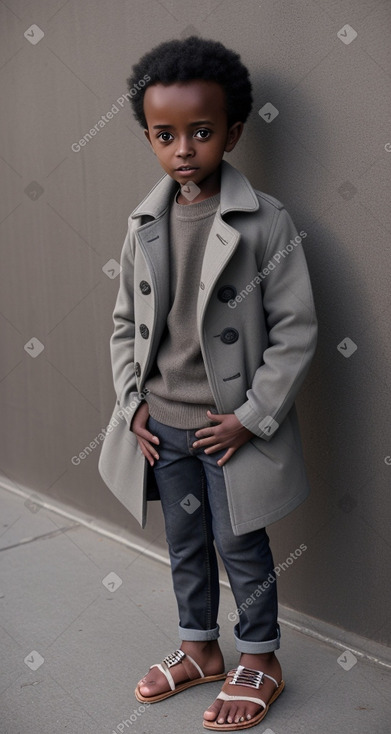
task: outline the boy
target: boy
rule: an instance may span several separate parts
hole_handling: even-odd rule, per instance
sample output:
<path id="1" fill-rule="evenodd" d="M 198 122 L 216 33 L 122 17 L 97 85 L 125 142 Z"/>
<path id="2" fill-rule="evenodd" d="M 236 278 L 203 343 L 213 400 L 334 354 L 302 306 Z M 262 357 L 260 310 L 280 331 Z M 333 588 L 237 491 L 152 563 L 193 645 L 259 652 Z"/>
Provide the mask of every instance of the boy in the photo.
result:
<path id="1" fill-rule="evenodd" d="M 294 401 L 314 355 L 317 327 L 310 284 L 301 239 L 281 202 L 252 188 L 247 179 L 222 158 L 236 147 L 252 105 L 251 82 L 239 56 L 216 42 L 192 37 L 160 44 L 142 57 L 127 82 L 131 90 L 140 79 L 148 80 L 130 102 L 165 175 L 131 215 L 121 258 L 121 283 L 113 316 L 115 327 L 111 342 L 114 382 L 120 407 L 128 414 L 104 440 L 99 468 L 106 483 L 143 525 L 146 500 L 157 487 L 162 506 L 179 618 L 180 649 L 153 665 L 134 691 L 138 701 L 155 703 L 197 684 L 225 678 L 222 691 L 204 714 L 203 727 L 225 731 L 248 728 L 260 722 L 285 686 L 275 653 L 280 644 L 275 573 L 265 525 L 286 515 L 307 497 L 308 491 Z M 238 667 L 225 676 L 217 620 L 219 589 L 215 544 L 224 563 L 237 606 L 235 642 L 240 658 Z"/>

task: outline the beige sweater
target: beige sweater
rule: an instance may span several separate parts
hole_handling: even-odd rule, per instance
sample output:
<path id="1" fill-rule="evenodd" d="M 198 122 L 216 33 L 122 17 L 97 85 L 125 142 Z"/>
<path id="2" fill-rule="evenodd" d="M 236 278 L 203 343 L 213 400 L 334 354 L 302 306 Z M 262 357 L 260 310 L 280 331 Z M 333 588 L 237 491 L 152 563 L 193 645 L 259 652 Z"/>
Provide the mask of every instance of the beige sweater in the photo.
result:
<path id="1" fill-rule="evenodd" d="M 196 324 L 196 311 L 201 269 L 206 242 L 220 199 L 220 193 L 197 203 L 181 205 L 174 198 L 170 213 L 170 279 L 171 309 L 168 315 L 166 329 L 159 347 L 154 371 L 145 386 L 150 391 L 146 399 L 149 405 L 150 415 L 158 421 L 167 425 L 179 428 L 190 429 L 210 425 L 205 413 L 208 408 L 216 412 L 201 353 Z"/>

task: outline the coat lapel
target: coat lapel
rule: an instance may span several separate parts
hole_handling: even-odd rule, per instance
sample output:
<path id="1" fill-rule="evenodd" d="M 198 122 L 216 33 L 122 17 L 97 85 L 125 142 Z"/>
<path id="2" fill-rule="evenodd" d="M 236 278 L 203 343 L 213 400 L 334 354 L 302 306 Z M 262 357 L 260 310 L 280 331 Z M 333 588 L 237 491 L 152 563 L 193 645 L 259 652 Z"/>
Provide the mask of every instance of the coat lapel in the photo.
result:
<path id="1" fill-rule="evenodd" d="M 243 175 L 227 162 L 223 160 L 221 170 L 221 190 L 220 205 L 214 218 L 205 249 L 201 275 L 200 288 L 197 306 L 197 323 L 200 335 L 207 305 L 214 286 L 238 245 L 241 234 L 222 218 L 227 212 L 234 211 L 252 212 L 259 208 L 258 200 L 250 183 Z M 170 203 L 178 184 L 166 174 L 160 179 L 152 190 L 131 214 L 131 218 L 146 217 L 153 219 L 137 229 L 137 235 L 143 255 L 147 264 L 154 292 L 155 324 L 155 334 L 160 341 L 169 310 L 169 236 L 168 231 Z"/>
<path id="2" fill-rule="evenodd" d="M 197 324 L 200 337 L 202 333 L 202 325 L 207 305 L 211 294 L 217 280 L 223 271 L 236 248 L 240 238 L 240 233 L 222 220 L 219 208 L 215 215 L 205 248 L 201 274 L 200 286 L 197 304 Z"/>
<path id="3" fill-rule="evenodd" d="M 247 178 L 224 159 L 221 163 L 221 214 L 222 218 L 228 211 L 240 211 L 245 212 L 256 211 L 259 207 L 258 200 L 253 188 Z M 178 187 L 178 183 L 165 174 L 157 183 L 149 193 L 130 215 L 132 219 L 139 217 L 146 216 L 158 219 L 167 214 L 171 198 Z"/>
<path id="4" fill-rule="evenodd" d="M 136 232 L 139 244 L 139 250 L 137 268 L 137 281 L 135 288 L 143 279 L 151 286 L 151 293 L 143 302 L 143 308 L 150 307 L 145 319 L 149 325 L 151 331 L 150 338 L 142 339 L 136 332 L 136 337 L 138 344 L 138 359 L 143 365 L 143 376 L 145 376 L 156 355 L 157 349 L 164 331 L 170 306 L 170 275 L 168 229 L 168 220 L 166 216 L 159 220 L 154 220 L 146 224 Z M 144 322 L 142 311 L 140 315 Z"/>

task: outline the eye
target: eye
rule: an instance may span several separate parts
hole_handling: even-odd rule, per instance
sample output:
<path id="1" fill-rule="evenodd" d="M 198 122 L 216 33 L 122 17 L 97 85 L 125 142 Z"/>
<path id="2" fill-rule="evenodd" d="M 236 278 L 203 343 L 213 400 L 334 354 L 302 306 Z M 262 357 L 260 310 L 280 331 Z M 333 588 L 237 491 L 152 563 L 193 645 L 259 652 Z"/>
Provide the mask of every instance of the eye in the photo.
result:
<path id="1" fill-rule="evenodd" d="M 173 139 L 173 138 L 172 134 L 167 131 L 163 131 L 157 135 L 157 138 L 164 142 L 168 142 Z"/>
<path id="2" fill-rule="evenodd" d="M 199 136 L 199 139 L 205 140 L 209 138 L 211 135 L 211 130 L 204 128 L 197 130 L 195 134 L 195 137 Z"/>

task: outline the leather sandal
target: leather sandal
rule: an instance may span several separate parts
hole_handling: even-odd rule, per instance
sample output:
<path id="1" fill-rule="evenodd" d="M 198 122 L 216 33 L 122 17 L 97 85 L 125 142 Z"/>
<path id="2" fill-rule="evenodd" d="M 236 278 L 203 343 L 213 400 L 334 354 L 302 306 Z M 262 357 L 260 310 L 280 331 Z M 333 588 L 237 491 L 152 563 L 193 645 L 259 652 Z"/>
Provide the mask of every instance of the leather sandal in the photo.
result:
<path id="1" fill-rule="evenodd" d="M 135 695 L 137 700 L 144 703 L 153 703 L 161 701 L 193 686 L 209 682 L 219 681 L 226 677 L 226 673 L 206 676 L 200 667 L 190 655 L 179 649 L 165 657 L 161 663 L 150 666 L 150 670 L 155 666 L 163 673 L 167 680 L 171 690 L 147 697 L 141 694 L 139 690 L 140 683 L 136 686 Z M 189 676 L 187 680 L 180 683 L 176 684 L 170 672 L 170 668 L 182 662 L 186 657 L 193 666 L 197 675 L 193 677 Z"/>
<path id="2" fill-rule="evenodd" d="M 235 669 L 229 671 L 221 692 L 216 698 L 225 701 L 249 701 L 257 704 L 263 707 L 261 711 L 250 719 L 232 723 L 218 724 L 217 721 L 209 721 L 204 719 L 203 724 L 204 728 L 223 731 L 236 731 L 254 726 L 260 722 L 266 715 L 270 706 L 283 691 L 285 684 L 283 680 L 279 683 L 271 676 L 260 671 L 254 670 L 240 665 Z M 264 681 L 264 677 L 274 681 L 276 688 L 268 702 L 256 696 L 231 695 L 230 691 L 234 690 L 232 686 L 238 685 L 247 687 L 251 689 L 259 690 Z"/>

